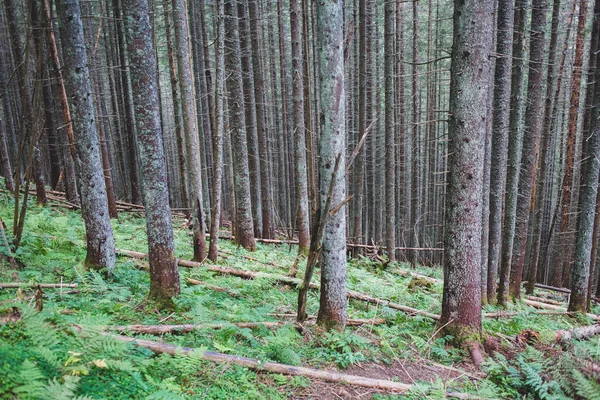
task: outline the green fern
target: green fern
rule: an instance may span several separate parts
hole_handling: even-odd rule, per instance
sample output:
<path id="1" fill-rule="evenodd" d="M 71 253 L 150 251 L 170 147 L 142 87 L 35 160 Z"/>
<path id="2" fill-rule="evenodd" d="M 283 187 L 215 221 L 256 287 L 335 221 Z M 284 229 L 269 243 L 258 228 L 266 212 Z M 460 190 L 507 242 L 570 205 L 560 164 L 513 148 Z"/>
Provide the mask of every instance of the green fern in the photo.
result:
<path id="1" fill-rule="evenodd" d="M 586 399 L 600 399 L 600 384 L 599 384 L 593 380 L 586 378 L 579 370 L 575 369 L 572 371 L 572 375 L 575 381 L 575 390 L 578 395 Z"/>

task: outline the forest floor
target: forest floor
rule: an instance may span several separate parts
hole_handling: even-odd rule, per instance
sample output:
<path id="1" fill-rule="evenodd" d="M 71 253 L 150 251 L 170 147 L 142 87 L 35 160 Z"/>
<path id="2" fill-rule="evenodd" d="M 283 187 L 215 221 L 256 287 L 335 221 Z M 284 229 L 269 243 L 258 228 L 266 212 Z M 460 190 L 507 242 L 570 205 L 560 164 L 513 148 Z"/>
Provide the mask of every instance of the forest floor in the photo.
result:
<path id="1" fill-rule="evenodd" d="M 0 283 L 77 283 L 77 288 L 42 288 L 43 311 L 36 310 L 35 287 L 0 288 L 0 398 L 105 399 L 267 399 L 290 398 L 341 399 L 442 398 L 453 396 L 496 399 L 600 398 L 600 386 L 596 381 L 600 367 L 600 340 L 596 337 L 557 344 L 555 331 L 594 323 L 591 319 L 544 313 L 522 303 L 510 305 L 511 317 L 484 319 L 484 327 L 491 356 L 479 371 L 466 353 L 449 345 L 450 337 L 436 337 L 436 322 L 423 315 L 410 315 L 388 307 L 351 299 L 348 304 L 348 319 L 386 319 L 383 324 L 348 327 L 345 333 L 321 333 L 309 324 L 300 329 L 293 325 L 298 291 L 267 276 L 249 280 L 216 273 L 205 268 L 181 268 L 181 294 L 176 300 L 176 311 L 162 313 L 146 300 L 149 285 L 148 262 L 120 255 L 113 277 L 84 269 L 85 233 L 80 214 L 56 204 L 43 208 L 32 205 L 27 216 L 22 244 L 17 252 L 18 264 L 15 268 L 6 263 L 0 264 Z M 442 285 L 431 282 L 405 274 L 409 267 L 399 262 L 384 266 L 367 258 L 348 261 L 348 289 L 439 315 Z M 258 359 L 414 385 L 403 395 L 383 390 L 252 370 L 229 363 L 216 363 L 200 358 L 206 350 Z M 295 259 L 296 247 L 258 244 L 256 252 L 251 254 L 223 239 L 219 246 L 224 250 L 217 264 L 235 269 L 281 275 L 287 274 Z M 186 333 L 145 334 L 123 333 L 129 336 L 198 349 L 190 355 L 156 355 L 151 351 L 100 333 L 118 325 L 225 324 L 219 329 L 209 327 Z M 142 252 L 147 251 L 143 214 L 123 213 L 113 223 L 117 248 Z M 177 257 L 191 259 L 191 237 L 183 219 L 174 219 Z M 0 215 L 6 224 L 10 241 L 13 201 L 0 193 Z M 242 328 L 232 324 L 240 322 L 285 322 L 275 327 Z M 310 291 L 308 298 L 308 311 L 314 315 L 318 308 L 318 291 Z M 442 269 L 421 267 L 411 271 L 440 279 Z M 564 303 L 566 295 L 541 291 L 535 294 Z M 484 311 L 491 314 L 500 310 L 488 305 Z M 215 291 L 210 285 L 225 288 L 226 292 Z M 189 284 L 192 278 L 205 284 Z M 591 312 L 600 313 L 597 305 Z"/>

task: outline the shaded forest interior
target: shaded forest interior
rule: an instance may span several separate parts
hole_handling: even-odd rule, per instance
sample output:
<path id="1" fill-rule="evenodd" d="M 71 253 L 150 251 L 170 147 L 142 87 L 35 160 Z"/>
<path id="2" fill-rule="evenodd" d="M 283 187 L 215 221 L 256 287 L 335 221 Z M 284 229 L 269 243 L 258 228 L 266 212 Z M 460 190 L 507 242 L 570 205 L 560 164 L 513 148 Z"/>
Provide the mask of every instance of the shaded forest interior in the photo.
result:
<path id="1" fill-rule="evenodd" d="M 0 171 L 4 186 L 0 201 L 2 262 L 8 291 L 44 278 L 84 282 L 81 273 L 105 283 L 124 273 L 122 253 L 146 264 L 145 295 L 159 313 L 189 309 L 182 303 L 194 284 L 237 298 L 239 287 L 179 270 L 187 267 L 285 286 L 295 300 L 281 297 L 304 337 L 338 334 L 351 326 L 396 324 L 355 306 L 357 301 L 416 316 L 436 325 L 430 339 L 468 354 L 475 375 L 498 350 L 489 337 L 506 342 L 512 336 L 531 345 L 523 354 L 561 345 L 560 357 L 581 358 L 563 344 L 564 335 L 586 338 L 597 334 L 599 285 L 600 192 L 600 0 L 466 0 L 462 1 L 328 0 L 3 0 L 0 16 Z M 47 227 L 39 223 L 40 215 L 68 218 L 81 237 L 68 239 L 82 248 L 70 262 L 78 265 L 77 276 L 65 272 L 31 275 L 32 266 L 42 263 L 32 243 Z M 596 389 L 600 362 L 595 355 L 583 364 L 582 376 L 572 376 L 571 390 L 548 386 L 546 393 L 584 398 Z M 383 286 L 379 273 L 424 295 L 419 300 L 360 284 L 353 268 L 367 268 L 366 281 Z M 524 340 L 525 325 L 508 333 L 484 320 L 538 314 Z M 144 247 L 137 237 L 129 247 L 119 224 L 141 225 Z M 365 382 L 348 378 L 306 371 L 307 376 L 333 382 Z M 465 383 L 460 394 L 444 386 L 444 396 L 484 395 Z M 105 324 L 122 326 L 144 319 L 142 312 Z M 18 323 L 25 314 L 22 299 L 11 304 Z M 416 391 L 415 387 L 393 387 L 371 382 L 377 390 Z M 206 351 L 201 358 L 223 363 L 233 360 Z M 146 342 L 151 351 L 172 354 L 174 349 Z M 272 275 L 260 255 L 270 251 L 287 262 L 269 257 Z M 514 390 L 544 399 L 527 384 Z M 228 257 L 248 261 L 249 269 L 229 264 Z M 552 333 L 552 347 L 538 336 L 545 329 Z M 103 332 L 99 335 L 127 342 L 127 337 Z M 234 364 L 256 369 L 252 362 L 236 359 Z M 195 315 L 192 325 L 212 322 Z M 146 318 L 164 330 L 163 320 Z M 504 351 L 502 358 L 517 359 L 516 354 Z M 494 393 L 510 398 L 507 387 Z M 63 323 L 79 324 L 67 316 Z"/>

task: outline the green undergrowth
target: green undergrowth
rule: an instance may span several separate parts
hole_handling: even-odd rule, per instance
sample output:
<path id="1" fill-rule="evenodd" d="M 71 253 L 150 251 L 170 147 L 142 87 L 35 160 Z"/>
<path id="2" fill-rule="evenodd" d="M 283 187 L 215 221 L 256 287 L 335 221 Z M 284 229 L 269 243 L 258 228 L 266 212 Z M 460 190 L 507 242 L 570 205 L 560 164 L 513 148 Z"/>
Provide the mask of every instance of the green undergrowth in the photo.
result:
<path id="1" fill-rule="evenodd" d="M 119 256 L 114 275 L 85 270 L 85 233 L 80 214 L 54 206 L 42 208 L 32 204 L 28 213 L 21 246 L 18 251 L 19 269 L 13 269 L 6 263 L 0 265 L 0 282 L 77 283 L 80 293 L 66 294 L 70 289 L 44 289 L 44 311 L 36 311 L 31 289 L 0 289 L 0 316 L 18 308 L 22 318 L 15 322 L 0 323 L 0 398 L 47 399 L 201 399 L 266 399 L 293 398 L 297 392 L 310 392 L 311 381 L 307 378 L 257 373 L 241 367 L 204 361 L 198 355 L 207 350 L 293 365 L 342 370 L 357 365 L 376 363 L 382 368 L 389 366 L 435 363 L 459 367 L 468 355 L 450 345 L 451 337 L 435 337 L 436 326 L 427 317 L 406 315 L 389 308 L 351 300 L 348 306 L 348 318 L 385 318 L 388 324 L 347 329 L 344 333 L 321 333 L 308 326 L 301 335 L 292 324 L 273 329 L 262 327 L 251 329 L 227 325 L 220 329 L 200 329 L 188 334 L 141 335 L 137 337 L 198 349 L 192 356 L 157 356 L 148 350 L 119 342 L 98 333 L 106 326 L 137 324 L 194 324 L 281 321 L 281 314 L 295 313 L 297 291 L 268 279 L 244 280 L 231 276 L 218 275 L 203 268 L 181 269 L 181 295 L 175 299 L 175 312 L 162 312 L 147 300 L 149 281 L 147 262 Z M 531 346 L 517 354 L 502 350 L 484 366 L 489 379 L 472 382 L 464 376 L 445 381 L 438 377 L 434 367 L 428 379 L 416 383 L 407 398 L 441 398 L 449 391 L 472 393 L 482 398 L 588 398 L 598 387 L 583 365 L 600 363 L 600 341 L 575 342 L 565 351 L 553 348 L 557 353 L 553 357 Z M 441 284 L 431 285 L 399 273 L 408 269 L 408 265 L 393 263 L 385 267 L 365 257 L 348 262 L 348 287 L 353 290 L 434 313 L 440 313 Z M 540 315 L 524 305 L 512 305 L 523 314 L 511 319 L 484 320 L 486 333 L 501 339 L 513 338 L 526 328 L 540 333 L 540 344 L 550 346 L 553 331 L 588 323 L 554 315 Z M 259 261 L 244 259 L 248 252 L 223 239 L 219 246 L 226 251 L 218 261 L 219 265 L 285 275 L 295 261 L 296 247 L 258 244 L 251 256 Z M 119 219 L 112 221 L 117 248 L 146 252 L 145 222 L 142 215 L 121 212 Z M 178 218 L 174 222 L 177 257 L 189 259 L 192 255 L 190 232 Z M 0 215 L 8 226 L 7 233 L 10 242 L 13 201 L 5 197 L 0 200 Z M 237 292 L 237 297 L 187 283 L 187 278 L 193 278 Z M 308 310 L 313 316 L 318 309 L 318 292 L 308 293 Z M 441 278 L 441 269 L 420 267 L 415 272 Z M 379 393 L 376 398 L 394 398 Z M 300 263 L 299 277 L 305 263 Z M 490 306 L 485 312 L 497 310 Z"/>

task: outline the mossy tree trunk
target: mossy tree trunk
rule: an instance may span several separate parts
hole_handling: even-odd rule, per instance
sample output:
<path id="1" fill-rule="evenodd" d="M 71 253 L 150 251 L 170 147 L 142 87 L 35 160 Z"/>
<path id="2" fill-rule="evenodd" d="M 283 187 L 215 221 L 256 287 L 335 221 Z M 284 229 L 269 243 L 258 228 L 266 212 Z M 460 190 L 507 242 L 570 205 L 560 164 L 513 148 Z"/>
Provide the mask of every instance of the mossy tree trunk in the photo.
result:
<path id="1" fill-rule="evenodd" d="M 341 2 L 334 0 L 324 0 L 316 3 L 317 35 L 320 99 L 319 119 L 320 123 L 320 171 L 319 188 L 321 213 L 330 212 L 325 206 L 332 185 L 331 203 L 334 208 L 344 200 L 346 192 L 345 183 L 345 109 L 343 7 Z M 321 258 L 321 284 L 320 305 L 317 323 L 327 329 L 343 330 L 346 322 L 346 231 L 345 212 L 343 208 L 328 218 L 324 233 Z M 332 175 L 339 156 L 339 172 L 335 177 L 335 183 L 331 184 Z"/>
<path id="2" fill-rule="evenodd" d="M 176 37 L 176 50 L 182 111 L 183 128 L 186 140 L 186 155 L 190 188 L 193 229 L 194 261 L 203 261 L 207 255 L 205 235 L 206 227 L 203 206 L 201 168 L 199 139 L 195 107 L 194 86 L 190 62 L 187 14 L 184 0 L 173 0 L 173 15 Z"/>
<path id="3" fill-rule="evenodd" d="M 225 65 L 230 74 L 227 80 L 228 104 L 231 134 L 231 144 L 233 156 L 236 215 L 235 222 L 236 241 L 242 246 L 251 251 L 255 250 L 254 228 L 252 216 L 247 137 L 244 117 L 245 109 L 242 85 L 241 54 L 240 39 L 238 25 L 238 14 L 235 0 L 228 0 L 224 2 L 225 22 Z"/>
<path id="4" fill-rule="evenodd" d="M 69 99 L 77 156 L 76 162 L 79 174 L 79 188 L 81 196 L 82 213 L 86 229 L 87 252 L 86 263 L 90 267 L 98 269 L 105 268 L 110 272 L 115 268 L 115 249 L 112 229 L 109 216 L 106 191 L 99 146 L 92 94 L 79 0 L 62 0 L 57 2 L 57 12 L 59 19 L 64 62 L 63 69 L 65 73 L 65 89 Z"/>
<path id="5" fill-rule="evenodd" d="M 448 181 L 446 203 L 446 228 L 444 242 L 445 253 L 443 298 L 440 325 L 446 333 L 453 335 L 458 343 L 463 343 L 479 339 L 482 331 L 480 270 L 481 250 L 484 145 L 488 114 L 487 108 L 489 92 L 488 88 L 492 81 L 492 44 L 494 7 L 492 0 L 466 0 L 455 4 L 454 15 L 454 42 L 452 48 L 448 157 Z"/>
<path id="6" fill-rule="evenodd" d="M 148 4 L 148 0 L 125 0 L 125 24 L 134 98 L 133 104 L 136 115 L 136 127 L 141 179 L 144 189 L 144 200 L 148 241 L 150 272 L 150 297 L 163 306 L 172 307 L 172 297 L 179 295 L 179 275 L 174 252 L 174 243 L 164 155 L 160 119 L 156 60 L 154 54 Z"/>

